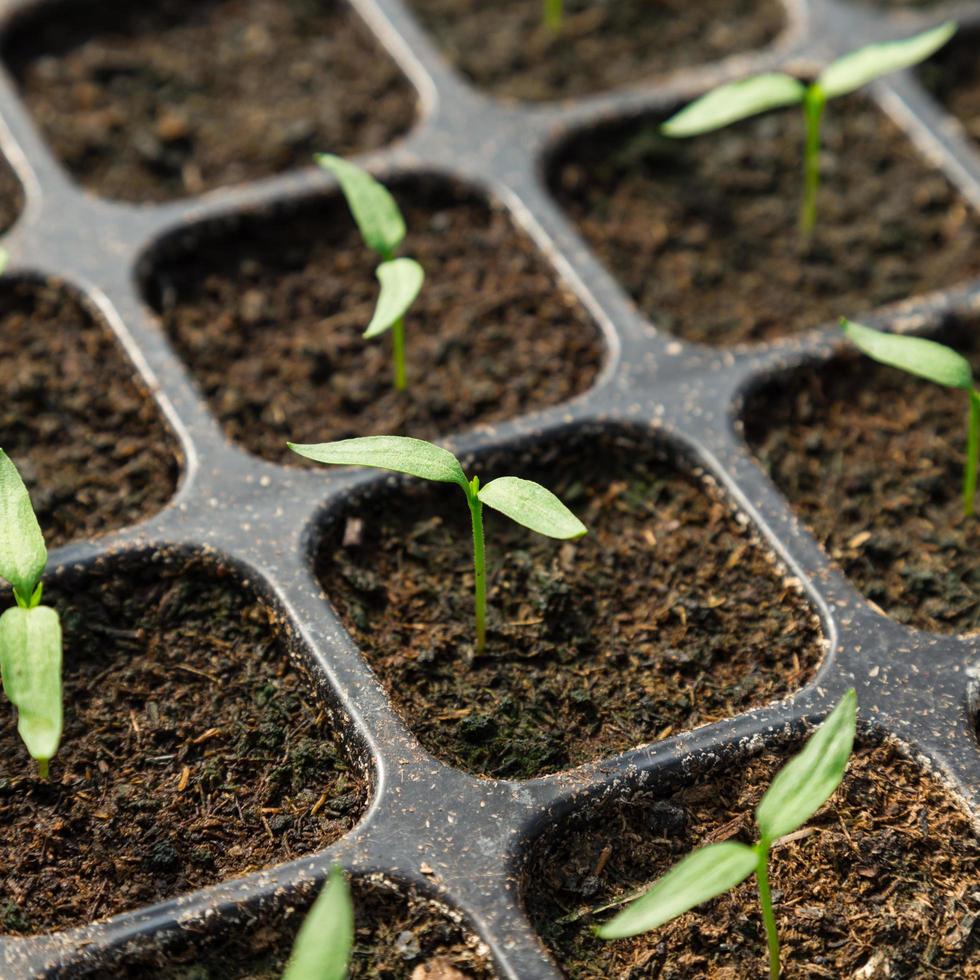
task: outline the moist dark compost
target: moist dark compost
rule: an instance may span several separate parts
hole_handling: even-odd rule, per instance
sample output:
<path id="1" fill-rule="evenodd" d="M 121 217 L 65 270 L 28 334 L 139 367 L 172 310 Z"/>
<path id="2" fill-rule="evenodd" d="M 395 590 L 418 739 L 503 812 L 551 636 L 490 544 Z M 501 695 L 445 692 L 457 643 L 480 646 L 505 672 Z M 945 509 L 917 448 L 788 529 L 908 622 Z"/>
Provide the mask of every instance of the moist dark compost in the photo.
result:
<path id="1" fill-rule="evenodd" d="M 841 788 L 798 836 L 772 848 L 770 874 L 785 978 L 844 978 L 980 978 L 980 944 L 974 927 L 980 913 L 980 847 L 962 808 L 938 782 L 887 745 L 857 750 Z M 592 935 L 590 926 L 613 916 L 614 909 L 592 918 L 587 911 L 644 888 L 693 848 L 731 838 L 754 844 L 752 812 L 785 758 L 768 755 L 741 766 L 726 766 L 729 774 L 685 788 L 665 799 L 643 792 L 604 804 L 586 818 L 574 818 L 538 845 L 527 873 L 527 904 L 538 931 L 570 978 L 662 978 L 666 980 L 730 980 L 767 975 L 766 945 L 754 875 L 731 892 L 653 931 L 631 939 L 603 942 Z"/>
<path id="2" fill-rule="evenodd" d="M 169 200 L 307 165 L 316 149 L 346 154 L 377 148 L 407 130 L 415 120 L 415 94 L 398 69 L 343 0 L 160 0 L 150 3 L 88 1 L 39 7 L 35 15 L 20 21 L 4 42 L 4 53 L 28 105 L 57 156 L 80 183 L 100 195 L 134 202 Z"/>
<path id="3" fill-rule="evenodd" d="M 422 262 L 427 278 L 406 319 L 408 391 L 394 391 L 390 337 L 362 339 L 377 297 L 376 256 L 365 247 L 342 199 L 308 201 L 299 212 L 260 216 L 230 229 L 210 229 L 184 246 L 172 242 L 149 272 L 147 291 L 182 357 L 190 366 L 229 438 L 269 460 L 298 463 L 285 441 L 316 442 L 376 434 L 400 434 L 429 439 L 481 423 L 498 421 L 563 401 L 591 386 L 604 353 L 597 328 L 504 211 L 490 206 L 460 187 L 442 182 L 415 182 L 394 188 L 409 229 L 403 251 Z"/>
<path id="4" fill-rule="evenodd" d="M 365 809 L 365 780 L 352 768 L 309 682 L 292 666 L 274 614 L 234 574 L 187 558 L 149 559 L 46 588 L 44 597 L 61 611 L 65 633 L 64 737 L 47 782 L 36 779 L 9 712 L 0 736 L 5 769 L 0 785 L 0 815 L 6 828 L 2 842 L 2 932 L 27 935 L 66 928 L 175 896 L 201 886 L 276 864 L 324 847 L 347 831 Z"/>
<path id="5" fill-rule="evenodd" d="M 919 77 L 936 98 L 962 123 L 968 135 L 980 144 L 980 58 L 976 55 L 980 47 L 980 35 L 975 31 L 957 38 L 919 69 Z"/>
<path id="6" fill-rule="evenodd" d="M 24 197 L 21 185 L 9 164 L 4 158 L 0 155 L 0 233 L 8 230 L 16 220 L 24 206 Z"/>
<path id="7" fill-rule="evenodd" d="M 538 536 L 487 509 L 488 639 L 484 656 L 473 652 L 472 560 L 468 509 L 458 488 L 407 484 L 403 493 L 385 492 L 347 511 L 322 541 L 317 567 L 325 592 L 384 684 L 398 711 L 430 752 L 455 766 L 491 776 L 527 778 L 593 760 L 768 702 L 801 686 L 811 675 L 824 650 L 818 623 L 796 585 L 788 581 L 723 503 L 641 441 L 608 433 L 591 441 L 581 437 L 532 451 L 533 466 L 508 460 L 471 469 L 482 478 L 506 474 L 525 475 L 555 491 L 590 529 L 582 540 L 562 543 Z"/>
<path id="8" fill-rule="evenodd" d="M 690 140 L 669 140 L 656 132 L 657 121 L 649 119 L 578 138 L 563 154 L 553 172 L 554 190 L 589 242 L 654 324 L 685 339 L 715 345 L 771 340 L 932 290 L 953 286 L 980 274 L 980 220 L 939 171 L 932 169 L 885 114 L 861 98 L 849 97 L 830 102 L 823 125 L 822 175 L 816 233 L 806 247 L 797 228 L 802 179 L 803 114 L 796 109 L 769 114 Z"/>

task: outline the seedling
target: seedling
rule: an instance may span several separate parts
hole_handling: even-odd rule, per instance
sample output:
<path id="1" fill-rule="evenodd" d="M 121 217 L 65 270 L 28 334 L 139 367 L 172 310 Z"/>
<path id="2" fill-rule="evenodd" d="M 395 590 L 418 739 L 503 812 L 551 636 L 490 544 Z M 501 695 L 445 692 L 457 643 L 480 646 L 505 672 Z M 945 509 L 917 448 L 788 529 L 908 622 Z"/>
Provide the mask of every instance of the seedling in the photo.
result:
<path id="1" fill-rule="evenodd" d="M 826 101 L 853 92 L 879 77 L 921 63 L 948 42 L 957 29 L 957 24 L 951 21 L 908 39 L 870 45 L 856 50 L 829 64 L 812 83 L 807 84 L 785 73 L 766 73 L 722 85 L 686 106 L 663 124 L 660 130 L 669 137 L 689 137 L 717 130 L 737 121 L 774 109 L 791 105 L 802 105 L 805 122 L 805 137 L 803 162 L 804 188 L 800 216 L 801 231 L 807 238 L 812 234 L 816 221 L 816 208 L 819 183 L 820 128 Z"/>
<path id="2" fill-rule="evenodd" d="M 478 476 L 468 481 L 457 458 L 446 450 L 422 440 L 395 436 L 376 436 L 310 445 L 287 444 L 297 454 L 323 463 L 375 467 L 408 474 L 423 479 L 460 485 L 465 494 L 471 515 L 475 580 L 476 650 L 482 653 L 486 642 L 486 571 L 483 516 L 484 505 L 502 513 L 521 525 L 546 536 L 565 540 L 578 539 L 588 530 L 553 493 L 535 482 L 511 476 L 500 477 L 481 487 Z"/>
<path id="3" fill-rule="evenodd" d="M 563 0 L 543 0 L 543 18 L 545 26 L 557 34 L 561 31 L 563 23 Z"/>
<path id="4" fill-rule="evenodd" d="M 329 875 L 328 880 L 310 910 L 297 936 L 292 953 L 283 975 L 283 980 L 344 980 L 347 976 L 354 939 L 354 912 L 349 888 L 343 870 L 334 866 Z"/>
<path id="5" fill-rule="evenodd" d="M 424 269 L 415 259 L 394 256 L 406 233 L 404 219 L 393 197 L 383 185 L 357 166 L 331 154 L 317 154 L 315 158 L 319 166 L 333 174 L 337 180 L 366 246 L 380 255 L 382 260 L 376 270 L 380 291 L 374 313 L 363 335 L 367 339 L 377 338 L 390 330 L 392 334 L 394 367 L 394 386 L 399 391 L 407 387 L 404 316 L 419 293 L 424 280 Z"/>
<path id="6" fill-rule="evenodd" d="M 5 693 L 18 710 L 18 731 L 31 756 L 37 760 L 40 778 L 47 778 L 50 760 L 57 751 L 62 731 L 62 696 L 61 685 L 62 633 L 57 611 L 41 604 L 43 589 L 41 579 L 48 560 L 45 543 L 26 488 L 15 466 L 4 452 L 0 449 L 0 575 L 12 586 L 16 606 L 6 610 L 0 617 L 0 672 Z"/>
<path id="7" fill-rule="evenodd" d="M 943 386 L 965 390 L 969 403 L 966 455 L 962 487 L 964 517 L 973 515 L 977 480 L 978 455 L 980 451 L 980 394 L 975 387 L 970 364 L 965 358 L 947 346 L 928 339 L 887 333 L 841 318 L 840 324 L 845 334 L 861 352 L 879 363 L 900 369 Z"/>
<path id="8" fill-rule="evenodd" d="M 856 694 L 852 688 L 806 743 L 803 749 L 778 772 L 755 812 L 760 840 L 753 846 L 733 841 L 711 844 L 688 855 L 657 881 L 651 889 L 595 931 L 601 939 L 627 938 L 656 928 L 699 905 L 733 888 L 755 871 L 768 944 L 771 980 L 780 980 L 779 943 L 768 878 L 769 853 L 773 843 L 800 828 L 830 797 L 842 781 L 853 744 L 856 722 Z"/>

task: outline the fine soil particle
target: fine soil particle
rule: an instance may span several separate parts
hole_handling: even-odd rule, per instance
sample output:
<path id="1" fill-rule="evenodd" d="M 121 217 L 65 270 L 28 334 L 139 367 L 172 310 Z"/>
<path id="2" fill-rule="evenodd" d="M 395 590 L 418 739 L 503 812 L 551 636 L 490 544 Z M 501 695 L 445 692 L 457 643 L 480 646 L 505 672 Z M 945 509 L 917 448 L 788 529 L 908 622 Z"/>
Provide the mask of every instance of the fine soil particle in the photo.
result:
<path id="1" fill-rule="evenodd" d="M 980 848 L 963 811 L 942 786 L 888 745 L 857 749 L 841 788 L 807 826 L 808 834 L 772 850 L 770 873 L 786 978 L 980 978 L 980 945 L 975 924 L 980 912 Z M 563 923 L 563 918 L 644 889 L 688 852 L 705 844 L 731 838 L 754 844 L 753 810 L 785 757 L 767 756 L 728 769 L 730 774 L 685 788 L 666 799 L 642 792 L 602 805 L 599 811 L 567 821 L 536 848 L 527 875 L 527 904 L 539 932 L 570 978 L 662 978 L 666 980 L 729 980 L 766 974 L 766 945 L 754 875 L 732 891 L 654 931 L 631 939 L 603 942 L 592 935 L 590 926 L 613 916 L 613 910 Z"/>
<path id="2" fill-rule="evenodd" d="M 968 135 L 980 144 L 980 59 L 977 55 L 980 44 L 980 34 L 974 32 L 956 40 L 923 65 L 919 72 L 921 80 L 932 93 L 964 126 Z"/>
<path id="3" fill-rule="evenodd" d="M 22 210 L 24 205 L 24 196 L 22 187 L 12 169 L 6 160 L 0 155 L 0 232 L 4 232 L 12 226 Z"/>
<path id="4" fill-rule="evenodd" d="M 3 365 L 0 394 L 0 444 L 14 461 L 27 485 L 49 547 L 137 522 L 160 509 L 175 491 L 179 468 L 177 442 L 160 418 L 157 407 L 109 330 L 80 300 L 57 283 L 5 281 L 0 285 L 0 361 Z"/>
<path id="5" fill-rule="evenodd" d="M 135 202 L 173 199 L 307 165 L 316 149 L 346 154 L 377 148 L 408 129 L 415 119 L 415 94 L 348 4 L 337 0 L 162 0 L 149 4 L 88 1 L 45 8 L 21 22 L 4 43 L 5 56 L 38 123 L 61 161 L 84 186 L 104 196 Z"/>
<path id="6" fill-rule="evenodd" d="M 458 488 L 407 484 L 402 493 L 385 492 L 350 510 L 325 537 L 316 566 L 324 589 L 412 730 L 435 756 L 469 771 L 499 777 L 528 778 L 600 758 L 763 704 L 800 687 L 812 674 L 823 653 L 819 627 L 802 594 L 785 579 L 726 506 L 646 444 L 627 435 L 606 434 L 534 450 L 534 466 L 508 459 L 476 468 L 481 478 L 507 474 L 526 475 L 555 491 L 590 529 L 582 540 L 564 543 L 538 536 L 486 508 L 489 620 L 486 652 L 478 657 L 473 647 L 472 561 L 468 509 Z"/>
<path id="7" fill-rule="evenodd" d="M 441 181 L 394 186 L 409 229 L 403 251 L 422 262 L 427 279 L 406 320 L 408 391 L 394 391 L 390 336 L 366 342 L 362 336 L 377 298 L 376 255 L 365 247 L 342 199 L 332 197 L 307 203 L 299 213 L 264 215 L 232 228 L 216 229 L 161 256 L 149 277 L 148 292 L 181 356 L 188 362 L 229 438 L 269 460 L 296 463 L 285 442 L 315 442 L 375 434 L 401 434 L 430 439 L 481 423 L 495 422 L 563 401 L 591 386 L 604 354 L 598 331 L 571 294 L 563 290 L 528 238 L 516 230 L 508 215 L 458 186 Z"/>
<path id="8" fill-rule="evenodd" d="M 334 842 L 353 825 L 365 807 L 366 785 L 350 764 L 309 682 L 292 666 L 273 614 L 236 575 L 191 559 L 154 557 L 46 589 L 44 598 L 61 611 L 65 633 L 64 736 L 47 782 L 36 779 L 9 712 L 0 739 L 0 751 L 9 764 L 0 785 L 0 815 L 6 828 L 2 842 L 2 931 L 25 935 L 76 926 L 294 858 Z"/>
<path id="9" fill-rule="evenodd" d="M 500 0 L 492 4 L 475 3 L 470 0 L 410 0 L 411 6 L 456 68 L 476 85 L 501 98 L 536 101 L 568 98 L 605 90 L 675 70 L 761 47 L 773 40 L 785 24 L 782 5 L 772 0 L 708 0 L 694 5 L 681 0 L 619 0 L 597 3 L 593 0 L 565 0 L 563 30 L 558 34 L 543 24 L 543 0 Z"/>
<path id="10" fill-rule="evenodd" d="M 760 460 L 821 544 L 867 597 L 900 622 L 923 629 L 949 633 L 980 629 L 980 570 L 975 559 L 980 548 L 980 520 L 963 516 L 961 498 L 968 405 L 966 393 L 937 385 L 849 353 L 818 368 L 802 369 L 757 390 L 748 397 L 743 415 L 745 435 Z M 946 333 L 942 338 L 970 358 L 976 373 L 980 368 L 980 322 L 973 320 Z"/>
<path id="11" fill-rule="evenodd" d="M 406 888 L 386 882 L 357 879 L 351 883 L 355 913 L 355 943 L 349 975 L 354 980 L 486 980 L 493 976 L 485 950 L 467 927 L 456 922 L 434 903 Z M 261 910 L 255 917 L 229 926 L 219 933 L 202 928 L 192 924 L 161 950 L 145 950 L 112 968 L 103 966 L 83 977 L 124 980 L 153 976 L 159 980 L 279 980 L 308 907 L 307 899 L 280 911 Z"/>
<path id="12" fill-rule="evenodd" d="M 581 138 L 564 153 L 554 174 L 555 191 L 592 246 L 654 323 L 687 340 L 717 345 L 770 340 L 918 294 L 960 283 L 980 273 L 980 221 L 941 173 L 931 168 L 885 114 L 858 97 L 847 97 L 827 105 L 817 230 L 809 247 L 804 247 L 797 225 L 801 193 L 802 115 L 795 109 L 767 114 L 691 140 L 669 140 L 659 135 L 651 119 Z"/>

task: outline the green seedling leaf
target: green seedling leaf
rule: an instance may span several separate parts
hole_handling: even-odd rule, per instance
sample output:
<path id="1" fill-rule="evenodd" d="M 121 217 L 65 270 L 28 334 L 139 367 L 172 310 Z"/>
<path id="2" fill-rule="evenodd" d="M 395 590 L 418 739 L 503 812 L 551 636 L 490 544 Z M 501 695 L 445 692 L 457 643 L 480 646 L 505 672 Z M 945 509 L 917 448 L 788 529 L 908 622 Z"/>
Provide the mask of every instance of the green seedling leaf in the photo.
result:
<path id="1" fill-rule="evenodd" d="M 32 757 L 39 761 L 41 776 L 46 776 L 49 761 L 57 751 L 62 731 L 62 693 L 61 684 L 62 634 L 58 615 L 51 607 L 37 606 L 30 609 L 15 607 L 6 610 L 0 618 L 0 670 L 6 695 L 18 710 L 18 731 Z"/>
<path id="2" fill-rule="evenodd" d="M 356 223 L 367 246 L 387 260 L 391 257 L 406 235 L 406 226 L 397 204 L 388 190 L 367 172 L 343 159 L 330 154 L 316 154 L 315 159 L 319 166 L 333 174 L 338 181 Z"/>
<path id="3" fill-rule="evenodd" d="M 478 498 L 481 503 L 504 514 L 517 523 L 546 536 L 561 539 L 576 539 L 587 533 L 587 529 L 571 511 L 550 491 L 535 482 L 515 477 L 500 477 L 479 489 Z"/>
<path id="4" fill-rule="evenodd" d="M 288 444 L 290 449 L 300 455 L 318 462 L 343 465 L 354 465 L 381 468 L 439 482 L 456 483 L 467 489 L 468 483 L 458 460 L 450 452 L 424 440 L 395 436 L 373 436 L 309 445 Z"/>
<path id="5" fill-rule="evenodd" d="M 363 335 L 365 339 L 371 339 L 384 333 L 403 317 L 418 295 L 424 280 L 424 270 L 418 262 L 409 258 L 399 258 L 381 263 L 375 271 L 381 286 L 381 290 L 374 314 Z"/>
<path id="6" fill-rule="evenodd" d="M 283 980 L 344 980 L 348 974 L 348 966 L 354 942 L 354 912 L 349 888 L 342 870 L 336 867 L 331 870 L 328 881 L 311 908 L 297 936 L 292 953 L 283 975 Z"/>
<path id="7" fill-rule="evenodd" d="M 817 82 L 828 99 L 855 91 L 878 77 L 919 64 L 948 42 L 957 29 L 957 23 L 950 21 L 913 37 L 902 40 L 873 44 L 849 53 L 827 66 L 819 76 Z"/>
<path id="8" fill-rule="evenodd" d="M 27 606 L 46 565 L 47 555 L 43 537 L 26 488 L 15 466 L 6 454 L 0 449 L 0 575 L 13 586 L 21 603 Z"/>
<path id="9" fill-rule="evenodd" d="M 669 871 L 644 895 L 597 929 L 597 935 L 604 939 L 615 939 L 633 936 L 657 927 L 738 885 L 756 869 L 757 853 L 755 848 L 737 842 L 727 841 L 702 848 L 685 857 Z"/>
<path id="10" fill-rule="evenodd" d="M 924 338 L 886 333 L 842 318 L 839 322 L 844 333 L 862 353 L 883 364 L 897 368 L 947 387 L 971 390 L 973 386 L 972 370 L 969 362 L 957 352 L 937 342 Z"/>
<path id="11" fill-rule="evenodd" d="M 9 260 L 9 254 L 6 249 L 0 247 L 0 275 L 2 275 L 6 270 Z"/>
<path id="12" fill-rule="evenodd" d="M 756 810 L 756 820 L 762 836 L 771 842 L 798 829 L 831 797 L 843 778 L 854 741 L 856 722 L 856 692 L 852 689 L 847 692 L 834 710 L 806 743 L 802 751 L 788 762 L 777 774 Z"/>
<path id="13" fill-rule="evenodd" d="M 699 98 L 674 115 L 662 125 L 661 132 L 672 138 L 693 136 L 719 129 L 739 120 L 773 109 L 802 102 L 806 89 L 800 81 L 784 73 L 767 73 L 725 84 Z"/>

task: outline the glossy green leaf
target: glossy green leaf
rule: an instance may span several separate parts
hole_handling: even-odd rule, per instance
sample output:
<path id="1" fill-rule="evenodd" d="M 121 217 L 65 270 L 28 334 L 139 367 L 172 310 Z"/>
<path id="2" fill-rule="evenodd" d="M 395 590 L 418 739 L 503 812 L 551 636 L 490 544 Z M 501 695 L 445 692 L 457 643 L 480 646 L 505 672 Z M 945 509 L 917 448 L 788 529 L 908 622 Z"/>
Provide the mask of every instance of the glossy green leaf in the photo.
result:
<path id="1" fill-rule="evenodd" d="M 660 130 L 669 137 L 688 137 L 719 129 L 732 123 L 772 109 L 802 102 L 806 89 L 800 81 L 782 73 L 767 73 L 739 80 L 720 86 L 686 106 L 663 124 Z"/>
<path id="2" fill-rule="evenodd" d="M 844 696 L 835 709 L 807 741 L 802 751 L 788 762 L 777 774 L 756 810 L 756 820 L 762 835 L 771 842 L 798 829 L 828 800 L 842 781 L 855 738 L 857 698 L 852 688 Z"/>
<path id="3" fill-rule="evenodd" d="M 506 515 L 519 524 L 546 536 L 562 539 L 576 539 L 587 533 L 587 529 L 571 511 L 550 491 L 535 482 L 515 477 L 501 477 L 490 482 L 479 490 L 478 497 L 483 504 Z"/>
<path id="4" fill-rule="evenodd" d="M 31 756 L 39 761 L 42 775 L 46 775 L 48 762 L 57 751 L 62 731 L 62 689 L 61 685 L 62 637 L 59 617 L 51 607 L 38 606 L 29 609 L 17 607 L 7 609 L 0 618 L 0 669 L 5 693 L 18 710 L 18 730 Z"/>
<path id="5" fill-rule="evenodd" d="M 937 342 L 924 338 L 887 333 L 842 318 L 840 324 L 843 331 L 861 352 L 880 363 L 897 368 L 944 386 L 969 390 L 973 387 L 972 370 L 969 361 L 948 347 Z"/>
<path id="6" fill-rule="evenodd" d="M 390 259 L 395 250 L 405 237 L 406 229 L 402 215 L 395 200 L 387 189 L 364 170 L 339 157 L 329 154 L 317 154 L 315 158 L 318 165 L 333 174 L 338 181 L 356 223 L 366 245 L 386 259 Z"/>
<path id="7" fill-rule="evenodd" d="M 655 928 L 738 885 L 755 870 L 757 862 L 757 850 L 739 842 L 728 841 L 703 847 L 684 858 L 655 883 L 647 893 L 629 905 L 608 922 L 597 929 L 597 935 L 605 940 L 629 937 Z"/>
<path id="8" fill-rule="evenodd" d="M 306 445 L 288 443 L 290 449 L 300 455 L 321 463 L 374 467 L 405 473 L 419 478 L 441 482 L 456 483 L 466 488 L 467 481 L 459 462 L 450 452 L 424 440 L 395 436 L 375 436 L 348 439 L 329 443 Z"/>
<path id="9" fill-rule="evenodd" d="M 855 91 L 878 77 L 919 64 L 948 42 L 957 29 L 957 23 L 951 21 L 907 39 L 869 45 L 843 56 L 826 67 L 817 80 L 826 97 L 831 98 Z"/>
<path id="10" fill-rule="evenodd" d="M 381 286 L 381 290 L 374 314 L 363 335 L 367 340 L 381 335 L 392 327 L 407 311 L 418 295 L 424 280 L 424 271 L 419 263 L 409 258 L 398 258 L 379 264 L 376 274 Z"/>
<path id="11" fill-rule="evenodd" d="M 349 888 L 342 870 L 336 867 L 331 870 L 328 881 L 311 908 L 297 936 L 292 953 L 283 975 L 283 980 L 344 980 L 348 974 L 348 966 L 354 942 L 354 912 Z"/>
<path id="12" fill-rule="evenodd" d="M 43 537 L 26 488 L 15 466 L 6 454 L 0 449 L 0 575 L 12 585 L 23 602 L 27 604 L 46 565 L 47 555 Z"/>

